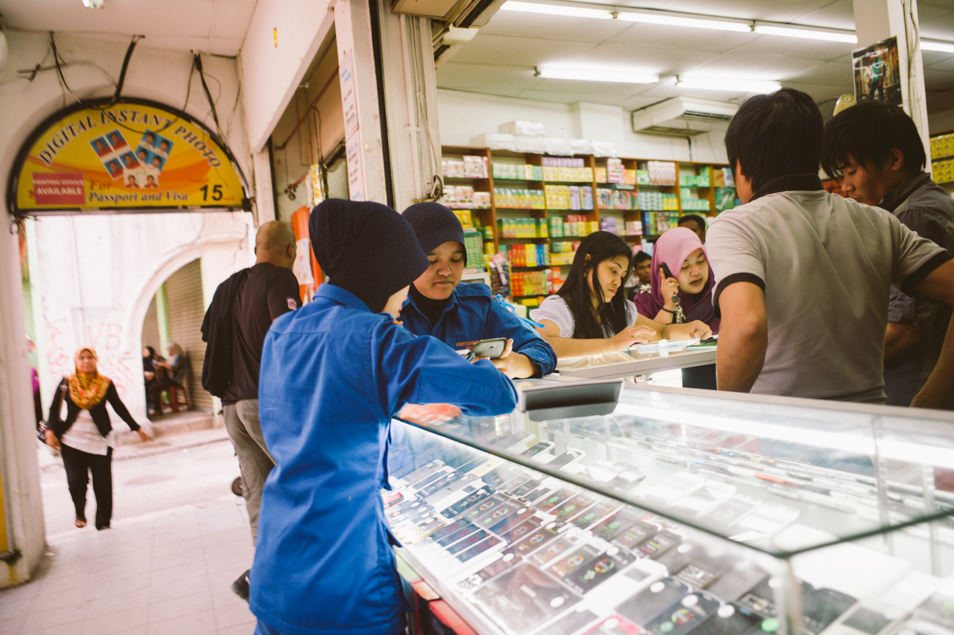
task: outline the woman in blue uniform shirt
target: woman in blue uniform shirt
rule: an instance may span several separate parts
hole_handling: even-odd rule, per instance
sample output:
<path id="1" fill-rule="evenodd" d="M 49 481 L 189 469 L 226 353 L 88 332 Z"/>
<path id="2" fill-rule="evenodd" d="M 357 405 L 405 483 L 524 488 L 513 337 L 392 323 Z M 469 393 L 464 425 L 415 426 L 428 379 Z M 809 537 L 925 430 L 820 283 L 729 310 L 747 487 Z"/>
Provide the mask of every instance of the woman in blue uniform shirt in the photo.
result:
<path id="1" fill-rule="evenodd" d="M 420 245 L 431 264 L 413 283 L 400 317 L 405 327 L 414 333 L 433 335 L 454 348 L 463 348 L 478 340 L 501 337 L 511 340 L 503 354 L 492 362 L 499 370 L 511 378 L 539 377 L 551 373 L 556 365 L 556 356 L 550 345 L 499 302 L 494 300 L 488 287 L 483 284 L 460 284 L 466 259 L 462 224 L 450 209 L 437 203 L 420 203 L 408 207 L 403 214 L 414 230 Z"/>
<path id="2" fill-rule="evenodd" d="M 309 219 L 310 237 L 318 262 L 330 280 L 319 286 L 313 302 L 276 320 L 267 334 L 262 355 L 259 396 L 262 429 L 268 449 L 276 462 L 264 489 L 257 544 L 250 576 L 250 607 L 258 619 L 257 633 L 278 633 L 375 635 L 404 632 L 404 604 L 379 490 L 387 481 L 386 460 L 390 419 L 406 403 L 452 402 L 468 414 L 491 415 L 512 411 L 517 395 L 511 382 L 487 361 L 471 364 L 433 337 L 416 336 L 394 322 L 411 283 L 428 265 L 409 225 L 394 210 L 375 203 L 328 200 L 315 207 Z"/>

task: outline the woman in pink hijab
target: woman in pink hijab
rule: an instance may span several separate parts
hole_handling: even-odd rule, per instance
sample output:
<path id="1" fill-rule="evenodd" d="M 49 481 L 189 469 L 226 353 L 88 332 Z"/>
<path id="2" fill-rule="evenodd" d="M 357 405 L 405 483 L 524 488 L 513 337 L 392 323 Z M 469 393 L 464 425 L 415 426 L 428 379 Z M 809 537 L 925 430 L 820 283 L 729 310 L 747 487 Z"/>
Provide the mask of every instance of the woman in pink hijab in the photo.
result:
<path id="1" fill-rule="evenodd" d="M 638 294 L 634 298 L 639 313 L 663 324 L 679 323 L 698 320 L 707 324 L 714 334 L 718 332 L 720 321 L 715 313 L 712 301 L 713 273 L 707 259 L 705 248 L 696 233 L 684 227 L 677 227 L 667 231 L 658 238 L 653 249 L 651 292 Z M 667 276 L 663 270 L 664 262 L 672 276 Z"/>

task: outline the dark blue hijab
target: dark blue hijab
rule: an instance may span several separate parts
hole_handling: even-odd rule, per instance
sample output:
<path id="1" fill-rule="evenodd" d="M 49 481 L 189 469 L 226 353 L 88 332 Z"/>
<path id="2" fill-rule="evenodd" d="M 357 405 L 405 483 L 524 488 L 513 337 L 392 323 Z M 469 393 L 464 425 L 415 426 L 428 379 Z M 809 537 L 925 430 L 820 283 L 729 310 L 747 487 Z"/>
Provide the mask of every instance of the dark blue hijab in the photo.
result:
<path id="1" fill-rule="evenodd" d="M 359 298 L 374 312 L 382 311 L 389 297 L 402 288 L 411 284 L 429 265 L 412 228 L 396 211 L 379 203 L 329 199 L 314 207 L 309 218 L 309 232 L 313 250 L 321 268 L 328 277 L 330 283 L 343 288 Z"/>

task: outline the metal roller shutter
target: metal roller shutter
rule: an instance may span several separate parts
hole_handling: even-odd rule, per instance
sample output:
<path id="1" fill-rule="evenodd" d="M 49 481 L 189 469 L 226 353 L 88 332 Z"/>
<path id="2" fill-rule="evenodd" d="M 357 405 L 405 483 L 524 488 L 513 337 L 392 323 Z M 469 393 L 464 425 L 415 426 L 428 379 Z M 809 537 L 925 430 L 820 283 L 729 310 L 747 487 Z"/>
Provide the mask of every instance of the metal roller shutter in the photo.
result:
<path id="1" fill-rule="evenodd" d="M 191 367 L 187 388 L 191 404 L 193 408 L 211 411 L 213 406 L 212 396 L 202 389 L 200 381 L 205 351 L 205 345 L 201 338 L 201 326 L 204 314 L 200 261 L 197 259 L 185 265 L 170 276 L 165 283 L 169 337 L 171 342 L 176 342 L 187 352 L 191 361 Z"/>

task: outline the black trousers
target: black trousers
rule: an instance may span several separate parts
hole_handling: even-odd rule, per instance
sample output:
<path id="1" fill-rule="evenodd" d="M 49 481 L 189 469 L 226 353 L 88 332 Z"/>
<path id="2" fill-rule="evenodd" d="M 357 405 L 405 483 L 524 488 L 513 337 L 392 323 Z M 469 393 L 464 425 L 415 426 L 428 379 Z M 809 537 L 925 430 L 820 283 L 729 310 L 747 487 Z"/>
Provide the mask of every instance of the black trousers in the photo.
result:
<path id="1" fill-rule="evenodd" d="M 61 452 L 67 477 L 69 491 L 74 505 L 75 518 L 85 520 L 86 495 L 90 472 L 92 473 L 93 489 L 96 501 L 95 526 L 99 529 L 110 526 L 112 511 L 112 494 L 111 459 L 113 448 L 108 448 L 106 455 L 91 454 L 61 444 Z"/>

